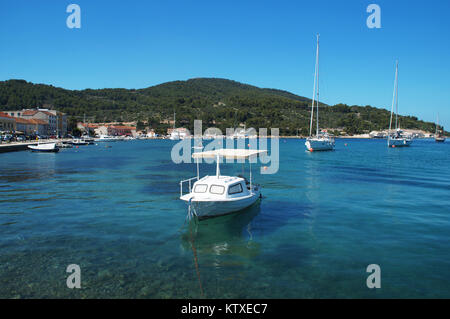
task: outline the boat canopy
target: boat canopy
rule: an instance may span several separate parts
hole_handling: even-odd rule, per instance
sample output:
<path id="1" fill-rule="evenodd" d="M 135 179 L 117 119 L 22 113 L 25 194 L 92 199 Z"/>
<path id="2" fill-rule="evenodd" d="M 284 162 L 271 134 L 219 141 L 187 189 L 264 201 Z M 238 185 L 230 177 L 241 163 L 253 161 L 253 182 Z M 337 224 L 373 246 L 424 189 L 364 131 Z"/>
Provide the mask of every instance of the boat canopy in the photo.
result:
<path id="1" fill-rule="evenodd" d="M 267 154 L 267 150 L 261 150 L 241 149 L 219 149 L 215 150 L 202 152 L 197 152 L 192 154 L 192 158 L 214 158 L 221 157 L 227 159 L 247 159 L 251 157 L 254 157 Z"/>

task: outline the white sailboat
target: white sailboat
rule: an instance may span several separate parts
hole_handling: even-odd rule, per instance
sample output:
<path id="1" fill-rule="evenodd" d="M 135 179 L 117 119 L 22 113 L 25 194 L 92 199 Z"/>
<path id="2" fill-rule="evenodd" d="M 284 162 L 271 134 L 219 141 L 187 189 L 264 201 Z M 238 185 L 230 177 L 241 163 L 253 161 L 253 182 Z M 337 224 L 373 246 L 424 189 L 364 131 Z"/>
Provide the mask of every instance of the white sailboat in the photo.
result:
<path id="1" fill-rule="evenodd" d="M 95 143 L 95 139 L 90 136 L 90 132 L 89 125 L 90 124 L 86 123 L 86 117 L 84 113 L 84 116 L 83 125 L 85 125 L 85 131 L 84 135 L 82 135 L 80 140 L 78 145 L 94 145 Z M 79 143 L 82 142 L 86 142 L 86 144 L 82 143 Z"/>
<path id="2" fill-rule="evenodd" d="M 400 127 L 398 119 L 398 59 L 396 62 L 396 67 L 394 84 L 394 88 L 392 104 L 389 128 L 387 140 L 388 147 L 402 147 L 409 146 L 412 142 L 412 138 L 404 135 Z M 396 107 L 395 114 L 395 130 L 391 135 L 393 117 L 394 107 L 394 103 Z"/>
<path id="3" fill-rule="evenodd" d="M 435 134 L 435 141 L 438 142 L 445 142 L 446 139 L 443 133 L 443 128 L 439 128 L 439 114 L 437 117 L 436 131 Z"/>
<path id="4" fill-rule="evenodd" d="M 178 131 L 176 129 L 176 114 L 174 111 L 174 120 L 173 129 L 170 136 L 170 140 L 180 140 L 180 135 Z"/>
<path id="5" fill-rule="evenodd" d="M 220 174 L 219 159 L 250 159 L 267 153 L 267 151 L 263 151 L 244 149 L 220 149 L 212 151 L 196 152 L 191 156 L 196 159 L 205 158 L 215 158 L 217 162 L 216 172 L 216 176 L 206 176 L 200 179 L 199 174 L 199 164 L 197 160 L 197 176 L 180 182 L 180 199 L 189 204 L 189 219 L 194 215 L 201 219 L 220 216 L 236 212 L 244 209 L 254 204 L 261 197 L 261 189 L 259 185 L 253 184 L 250 166 L 250 176 L 249 180 L 241 176 L 224 176 Z M 189 184 L 189 193 L 183 195 L 183 184 Z"/>
<path id="6" fill-rule="evenodd" d="M 317 42 L 316 61 L 315 68 L 314 85 L 312 103 L 311 111 L 310 130 L 310 134 L 305 143 L 307 150 L 311 152 L 316 151 L 330 151 L 334 149 L 335 143 L 334 139 L 327 134 L 320 131 L 319 126 L 319 35 L 317 35 Z M 316 134 L 314 137 L 312 133 L 313 129 L 314 107 L 316 102 Z"/>

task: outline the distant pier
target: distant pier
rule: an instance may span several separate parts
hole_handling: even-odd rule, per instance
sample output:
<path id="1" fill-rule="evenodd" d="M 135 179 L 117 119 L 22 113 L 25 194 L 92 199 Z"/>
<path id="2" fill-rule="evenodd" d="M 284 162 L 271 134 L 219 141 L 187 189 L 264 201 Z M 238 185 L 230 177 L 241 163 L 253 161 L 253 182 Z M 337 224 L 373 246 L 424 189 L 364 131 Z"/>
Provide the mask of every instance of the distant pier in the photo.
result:
<path id="1" fill-rule="evenodd" d="M 19 151 L 28 150 L 28 145 L 37 145 L 37 142 L 22 142 L 20 143 L 4 143 L 0 144 L 0 153 L 10 152 L 14 152 Z"/>
<path id="2" fill-rule="evenodd" d="M 21 151 L 28 150 L 29 150 L 28 145 L 36 145 L 39 143 L 36 141 L 31 141 L 27 142 L 21 142 L 5 143 L 1 143 L 0 146 L 0 153 Z M 61 142 L 61 140 L 42 140 L 38 142 L 41 144 L 54 143 Z M 66 139 L 69 140 L 71 139 Z M 67 140 L 62 140 L 65 141 Z"/>

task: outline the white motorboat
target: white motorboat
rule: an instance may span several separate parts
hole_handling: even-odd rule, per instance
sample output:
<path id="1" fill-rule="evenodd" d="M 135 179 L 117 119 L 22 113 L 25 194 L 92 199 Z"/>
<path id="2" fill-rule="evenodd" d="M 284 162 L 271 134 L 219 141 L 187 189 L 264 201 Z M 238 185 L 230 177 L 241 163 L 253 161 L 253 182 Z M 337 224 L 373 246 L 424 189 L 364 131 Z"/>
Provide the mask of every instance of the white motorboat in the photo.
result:
<path id="1" fill-rule="evenodd" d="M 61 149 L 62 148 L 73 148 L 73 145 L 69 143 L 65 142 L 61 142 L 63 141 L 57 143 L 57 147 Z"/>
<path id="2" fill-rule="evenodd" d="M 310 130 L 310 134 L 305 143 L 307 150 L 311 152 L 316 151 L 330 151 L 334 149 L 335 145 L 335 141 L 327 134 L 322 133 L 319 128 L 319 35 L 317 35 L 317 42 L 316 61 L 315 68 L 314 85 L 312 103 L 311 109 Z M 315 102 L 316 104 L 316 134 L 317 135 L 313 136 L 313 126 L 314 112 Z"/>
<path id="3" fill-rule="evenodd" d="M 78 139 L 73 139 L 70 143 L 75 146 L 81 146 L 88 145 L 89 143 L 89 142 L 82 140 L 84 139 L 76 138 Z"/>
<path id="4" fill-rule="evenodd" d="M 392 148 L 409 146 L 413 140 L 411 136 L 406 136 L 400 128 L 398 117 L 398 59 L 396 62 L 396 67 L 394 84 L 394 88 L 392 104 L 391 111 L 389 129 L 387 140 L 387 145 Z M 395 116 L 395 133 L 391 134 L 392 125 L 394 108 L 394 103 L 396 107 Z"/>
<path id="5" fill-rule="evenodd" d="M 58 145 L 57 147 L 56 143 L 48 143 L 42 144 L 38 143 L 37 145 L 28 145 L 28 148 L 32 150 L 34 152 L 58 152 L 59 150 Z"/>
<path id="6" fill-rule="evenodd" d="M 105 135 L 100 135 L 98 139 L 97 137 L 95 140 L 95 142 L 112 142 L 119 141 L 119 139 L 113 136 Z"/>
<path id="7" fill-rule="evenodd" d="M 80 139 L 85 142 L 89 145 L 94 145 L 95 143 L 95 142 L 94 138 L 93 138 L 89 136 L 84 136 Z"/>
<path id="8" fill-rule="evenodd" d="M 170 136 L 169 139 L 172 140 L 180 140 L 180 135 L 178 131 L 172 131 Z"/>
<path id="9" fill-rule="evenodd" d="M 189 217 L 195 216 L 201 219 L 220 216 L 240 211 L 254 204 L 261 197 L 261 189 L 259 185 L 253 184 L 250 167 L 250 179 L 248 180 L 241 176 L 224 176 L 220 175 L 220 159 L 252 159 L 267 153 L 267 151 L 263 151 L 243 149 L 220 149 L 218 150 L 194 153 L 192 157 L 197 159 L 197 176 L 180 182 L 180 199 L 189 204 Z M 199 176 L 198 159 L 203 158 L 215 158 L 217 162 L 216 172 L 216 176 L 206 176 L 200 179 Z M 183 183 L 189 185 L 187 194 L 183 194 Z"/>

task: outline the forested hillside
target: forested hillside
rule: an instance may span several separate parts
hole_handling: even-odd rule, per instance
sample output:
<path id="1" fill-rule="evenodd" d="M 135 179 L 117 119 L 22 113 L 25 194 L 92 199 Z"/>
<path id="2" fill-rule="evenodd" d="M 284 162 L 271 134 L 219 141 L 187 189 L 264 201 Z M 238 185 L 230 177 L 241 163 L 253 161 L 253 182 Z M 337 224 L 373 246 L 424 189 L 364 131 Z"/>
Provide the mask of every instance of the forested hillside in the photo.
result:
<path id="1" fill-rule="evenodd" d="M 177 126 L 184 126 L 193 129 L 193 119 L 203 119 L 203 129 L 209 126 L 215 126 L 223 131 L 229 127 L 235 127 L 242 123 L 249 127 L 280 128 L 281 135 L 296 135 L 298 130 L 300 134 L 306 135 L 309 128 L 310 110 L 311 100 L 285 91 L 273 89 L 263 89 L 229 80 L 212 78 L 200 78 L 184 81 L 174 81 L 143 89 L 104 89 L 68 90 L 48 85 L 30 83 L 23 80 L 12 80 L 0 82 L 0 110 L 10 110 L 39 107 L 57 109 L 69 115 L 72 122 L 82 119 L 84 114 L 90 121 L 101 122 L 117 121 L 122 122 L 130 121 L 147 122 L 160 131 L 164 131 L 168 126 L 167 121 L 172 119 L 174 111 L 177 115 Z M 387 128 L 390 114 L 387 110 L 366 106 L 350 106 L 343 104 L 331 106 L 320 104 L 320 121 L 323 128 L 340 128 L 351 134 L 360 133 Z M 419 129 L 434 132 L 436 124 L 422 121 L 413 116 L 400 116 L 401 128 Z"/>

